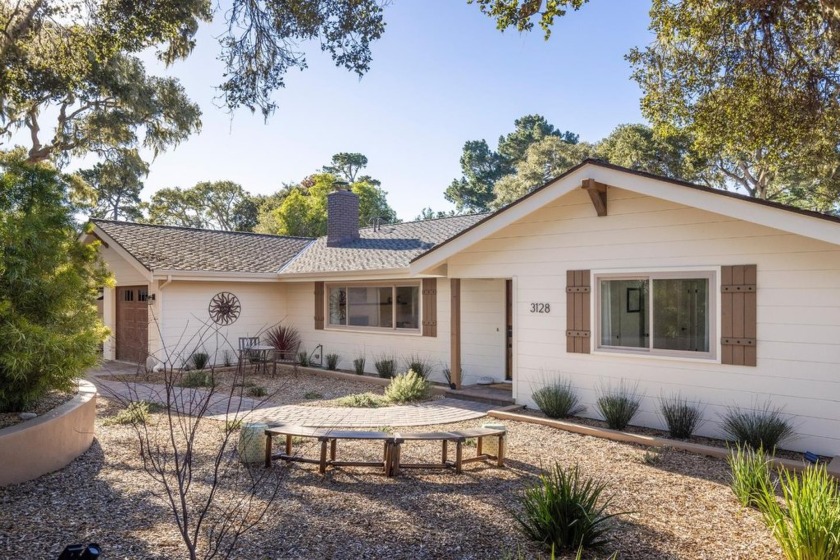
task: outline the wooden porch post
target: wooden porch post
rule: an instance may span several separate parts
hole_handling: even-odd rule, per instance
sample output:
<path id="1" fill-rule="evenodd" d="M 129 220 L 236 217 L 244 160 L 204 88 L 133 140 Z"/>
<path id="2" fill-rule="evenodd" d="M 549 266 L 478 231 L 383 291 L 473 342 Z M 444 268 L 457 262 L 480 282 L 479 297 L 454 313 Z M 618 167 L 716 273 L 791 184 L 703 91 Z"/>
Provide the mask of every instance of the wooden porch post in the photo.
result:
<path id="1" fill-rule="evenodd" d="M 456 388 L 460 388 L 462 379 L 461 372 L 461 325 L 460 290 L 461 284 L 460 279 L 450 279 L 451 304 L 450 306 L 451 328 L 451 338 L 450 363 L 452 383 L 454 383 Z"/>

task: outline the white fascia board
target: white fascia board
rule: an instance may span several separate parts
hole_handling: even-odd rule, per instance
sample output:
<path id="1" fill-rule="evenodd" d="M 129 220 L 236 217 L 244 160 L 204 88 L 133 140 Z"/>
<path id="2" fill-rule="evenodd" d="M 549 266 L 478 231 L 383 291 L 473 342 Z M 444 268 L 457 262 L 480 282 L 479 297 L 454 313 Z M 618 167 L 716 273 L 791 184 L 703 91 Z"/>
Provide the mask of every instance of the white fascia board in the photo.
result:
<path id="1" fill-rule="evenodd" d="M 654 179 L 598 166 L 584 166 L 583 170 L 587 177 L 608 185 L 657 198 L 664 199 L 691 207 L 837 245 L 840 245 L 840 223 L 758 203 Z"/>
<path id="2" fill-rule="evenodd" d="M 152 271 L 148 269 L 103 230 L 99 226 L 94 223 L 94 231 L 98 237 L 106 243 L 110 249 L 112 249 L 135 269 L 151 284 L 153 277 Z"/>
<path id="3" fill-rule="evenodd" d="M 166 279 L 171 277 L 173 280 L 184 281 L 209 281 L 242 282 L 274 282 L 278 281 L 278 277 L 276 273 L 247 273 L 225 272 L 203 271 L 190 271 L 167 269 L 156 269 L 151 272 L 155 279 Z"/>
<path id="4" fill-rule="evenodd" d="M 321 281 L 331 282 L 336 281 L 382 280 L 401 279 L 412 278 L 408 268 L 394 268 L 392 269 L 360 270 L 352 271 L 333 271 L 329 272 L 281 274 L 278 279 L 282 282 L 298 282 Z"/>
<path id="5" fill-rule="evenodd" d="M 418 275 L 429 272 L 446 262 L 452 256 L 521 219 L 567 193 L 580 186 L 582 179 L 588 177 L 587 171 L 591 166 L 584 166 L 575 172 L 554 182 L 494 215 L 482 223 L 437 249 L 411 263 L 409 268 L 412 275 Z"/>

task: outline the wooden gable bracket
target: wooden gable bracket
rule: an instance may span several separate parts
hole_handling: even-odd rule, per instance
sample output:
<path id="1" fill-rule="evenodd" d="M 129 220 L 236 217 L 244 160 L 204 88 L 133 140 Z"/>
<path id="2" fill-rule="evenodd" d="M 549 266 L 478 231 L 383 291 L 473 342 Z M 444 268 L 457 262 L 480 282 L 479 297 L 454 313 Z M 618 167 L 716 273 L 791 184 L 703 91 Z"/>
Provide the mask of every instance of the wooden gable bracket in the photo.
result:
<path id="1" fill-rule="evenodd" d="M 588 192 L 596 211 L 597 215 L 600 217 L 607 215 L 607 184 L 599 183 L 592 179 L 585 179 L 582 183 L 582 188 Z"/>

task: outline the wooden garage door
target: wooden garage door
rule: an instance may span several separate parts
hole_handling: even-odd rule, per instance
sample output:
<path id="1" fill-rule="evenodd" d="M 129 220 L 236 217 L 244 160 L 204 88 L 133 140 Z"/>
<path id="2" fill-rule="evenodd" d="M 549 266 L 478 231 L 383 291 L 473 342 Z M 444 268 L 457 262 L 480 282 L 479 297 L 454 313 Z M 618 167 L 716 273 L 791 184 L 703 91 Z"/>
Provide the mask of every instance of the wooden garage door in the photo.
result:
<path id="1" fill-rule="evenodd" d="M 145 363 L 148 351 L 148 288 L 144 286 L 128 286 L 116 288 L 116 359 L 138 363 Z"/>

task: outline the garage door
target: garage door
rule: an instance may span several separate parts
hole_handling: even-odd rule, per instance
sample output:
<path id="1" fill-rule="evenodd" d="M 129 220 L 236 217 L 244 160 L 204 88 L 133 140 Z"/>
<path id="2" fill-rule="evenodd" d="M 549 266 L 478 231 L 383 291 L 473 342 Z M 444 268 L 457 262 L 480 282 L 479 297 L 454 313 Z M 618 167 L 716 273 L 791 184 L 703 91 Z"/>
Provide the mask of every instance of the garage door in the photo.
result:
<path id="1" fill-rule="evenodd" d="M 148 352 L 148 286 L 128 286 L 126 287 L 118 287 L 116 291 L 116 359 L 138 363 L 145 363 Z"/>

